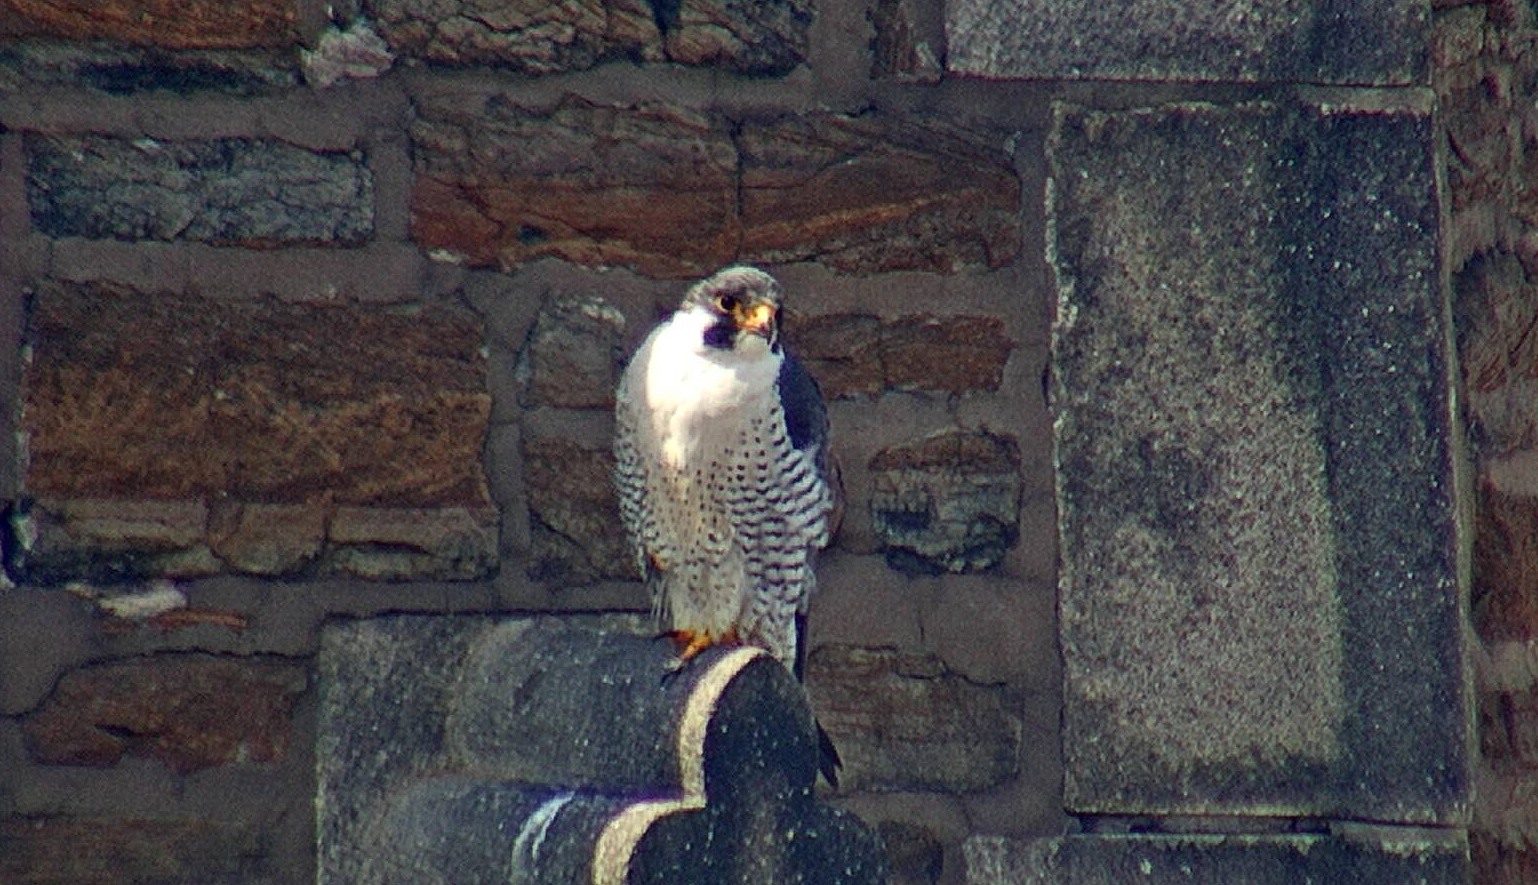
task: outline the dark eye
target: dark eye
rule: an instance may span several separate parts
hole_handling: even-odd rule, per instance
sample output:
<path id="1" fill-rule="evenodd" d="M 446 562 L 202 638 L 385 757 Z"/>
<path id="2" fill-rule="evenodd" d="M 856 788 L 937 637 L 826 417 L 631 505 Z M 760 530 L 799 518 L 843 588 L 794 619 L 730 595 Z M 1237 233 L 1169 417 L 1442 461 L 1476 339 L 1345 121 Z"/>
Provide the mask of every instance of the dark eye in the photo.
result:
<path id="1" fill-rule="evenodd" d="M 725 314 L 732 314 L 740 305 L 740 299 L 734 294 L 727 293 L 718 296 L 716 303 L 719 310 Z"/>

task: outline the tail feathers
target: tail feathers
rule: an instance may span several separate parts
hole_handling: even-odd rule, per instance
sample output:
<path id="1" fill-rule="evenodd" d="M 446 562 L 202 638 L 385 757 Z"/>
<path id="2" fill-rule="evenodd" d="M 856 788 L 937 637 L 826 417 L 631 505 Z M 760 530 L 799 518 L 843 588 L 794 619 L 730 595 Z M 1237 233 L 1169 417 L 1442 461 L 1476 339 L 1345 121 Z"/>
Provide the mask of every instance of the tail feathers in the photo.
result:
<path id="1" fill-rule="evenodd" d="M 818 746 L 818 763 L 819 771 L 830 786 L 836 790 L 839 786 L 838 773 L 843 764 L 837 749 L 829 735 L 820 723 L 814 721 Z"/>

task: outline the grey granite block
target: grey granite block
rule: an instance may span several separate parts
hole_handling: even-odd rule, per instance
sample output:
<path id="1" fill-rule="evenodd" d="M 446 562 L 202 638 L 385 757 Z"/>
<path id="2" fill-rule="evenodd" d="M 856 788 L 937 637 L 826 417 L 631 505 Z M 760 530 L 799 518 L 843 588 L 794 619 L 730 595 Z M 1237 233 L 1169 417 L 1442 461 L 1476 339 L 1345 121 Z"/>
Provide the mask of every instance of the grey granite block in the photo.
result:
<path id="1" fill-rule="evenodd" d="M 1321 99 L 1293 104 L 1185 105 L 1108 113 L 1059 106 L 1050 140 L 1049 247 L 1059 289 L 1051 369 L 1062 550 L 1061 626 L 1065 668 L 1066 802 L 1076 812 L 1316 815 L 1451 824 L 1467 819 L 1469 722 L 1460 601 L 1463 586 L 1445 292 L 1438 269 L 1439 209 L 1429 100 L 1415 92 L 1404 106 L 1358 106 Z"/>
<path id="2" fill-rule="evenodd" d="M 1082 0 L 950 0 L 946 3 L 947 65 L 950 72 L 996 78 L 1078 78 L 1123 80 L 1282 81 L 1327 84 L 1426 84 L 1431 12 L 1427 0 L 1247 0 L 1225 3 L 1191 3 L 1178 0 L 1126 0 L 1114 3 Z"/>
<path id="3" fill-rule="evenodd" d="M 1369 885 L 1451 885 L 1468 882 L 1468 848 L 1462 834 L 1424 830 L 1401 833 L 1381 830 L 1361 836 L 1314 835 L 1097 835 L 1035 840 L 1013 840 L 1000 837 L 973 837 L 963 845 L 967 885 L 1123 885 L 1129 883 L 1196 885 L 1203 883 L 1259 885 L 1291 885 L 1310 882 Z"/>

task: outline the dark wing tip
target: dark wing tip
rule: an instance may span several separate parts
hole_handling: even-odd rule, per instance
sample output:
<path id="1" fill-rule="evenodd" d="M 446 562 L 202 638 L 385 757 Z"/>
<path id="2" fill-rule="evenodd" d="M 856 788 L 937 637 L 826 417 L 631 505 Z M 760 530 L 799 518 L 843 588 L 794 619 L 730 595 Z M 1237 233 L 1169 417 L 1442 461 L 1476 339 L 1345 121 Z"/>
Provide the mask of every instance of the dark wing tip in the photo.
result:
<path id="1" fill-rule="evenodd" d="M 825 449 L 829 426 L 825 404 L 816 381 L 792 354 L 785 352 L 778 378 L 779 394 L 791 443 L 799 451 L 814 446 Z"/>

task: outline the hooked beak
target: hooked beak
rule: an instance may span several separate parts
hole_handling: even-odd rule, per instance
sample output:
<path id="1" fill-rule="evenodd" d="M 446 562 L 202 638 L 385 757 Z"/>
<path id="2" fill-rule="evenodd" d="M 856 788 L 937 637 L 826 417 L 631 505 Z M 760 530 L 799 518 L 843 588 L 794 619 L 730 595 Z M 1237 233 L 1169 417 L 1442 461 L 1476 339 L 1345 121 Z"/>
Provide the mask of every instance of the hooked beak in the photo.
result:
<path id="1" fill-rule="evenodd" d="M 739 327 L 744 330 L 761 336 L 767 339 L 773 338 L 774 310 L 770 304 L 760 303 L 741 312 L 738 318 Z"/>

